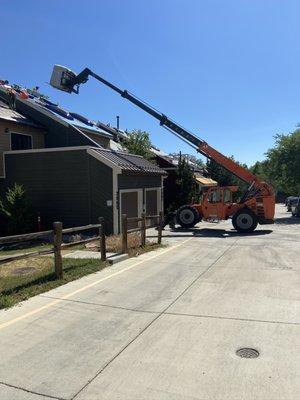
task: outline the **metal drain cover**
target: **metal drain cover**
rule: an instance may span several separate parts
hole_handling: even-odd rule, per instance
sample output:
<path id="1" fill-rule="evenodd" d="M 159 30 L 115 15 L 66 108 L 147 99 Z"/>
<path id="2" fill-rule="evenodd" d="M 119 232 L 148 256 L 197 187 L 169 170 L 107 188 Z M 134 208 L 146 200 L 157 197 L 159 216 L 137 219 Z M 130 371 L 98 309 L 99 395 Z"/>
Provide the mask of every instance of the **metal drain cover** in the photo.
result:
<path id="1" fill-rule="evenodd" d="M 236 351 L 236 353 L 239 357 L 244 358 L 257 358 L 259 356 L 259 352 L 255 349 L 251 348 L 240 348 L 240 349 Z"/>

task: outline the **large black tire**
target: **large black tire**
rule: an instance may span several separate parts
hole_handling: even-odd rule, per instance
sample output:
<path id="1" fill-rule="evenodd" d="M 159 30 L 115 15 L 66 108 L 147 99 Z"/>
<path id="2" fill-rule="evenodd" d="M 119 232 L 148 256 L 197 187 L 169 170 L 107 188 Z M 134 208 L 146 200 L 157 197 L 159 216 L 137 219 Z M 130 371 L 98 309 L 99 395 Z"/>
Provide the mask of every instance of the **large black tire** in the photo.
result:
<path id="1" fill-rule="evenodd" d="M 256 229 L 258 222 L 257 216 L 251 211 L 250 210 L 245 208 L 240 210 L 233 216 L 232 221 L 233 226 L 238 232 L 242 233 L 246 233 L 254 231 Z"/>
<path id="2" fill-rule="evenodd" d="M 184 228 L 190 228 L 195 226 L 201 219 L 197 210 L 197 209 L 189 205 L 184 205 L 177 210 L 176 215 L 176 220 L 179 225 Z"/>

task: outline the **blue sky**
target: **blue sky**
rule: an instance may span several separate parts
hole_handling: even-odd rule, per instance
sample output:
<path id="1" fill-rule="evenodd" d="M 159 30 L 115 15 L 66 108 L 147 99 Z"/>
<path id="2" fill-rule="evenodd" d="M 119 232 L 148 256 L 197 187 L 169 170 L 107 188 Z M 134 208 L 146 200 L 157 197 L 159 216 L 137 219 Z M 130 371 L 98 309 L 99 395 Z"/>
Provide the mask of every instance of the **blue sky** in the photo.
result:
<path id="1" fill-rule="evenodd" d="M 226 155 L 234 155 L 237 160 L 251 164 L 264 158 L 264 152 L 274 144 L 273 136 L 277 133 L 291 132 L 300 120 L 299 25 L 300 4 L 298 0 L 132 0 L 73 0 L 68 2 L 31 0 L 1 0 L 1 51 L 0 78 L 30 87 L 38 85 L 42 91 L 68 109 L 105 122 L 114 123 L 116 115 L 120 115 L 121 127 L 129 129 L 139 128 L 149 132 L 153 143 L 166 152 L 184 151 L 193 154 L 193 150 L 159 126 L 155 120 L 110 90 L 91 80 L 81 87 L 80 96 L 64 94 L 48 86 L 53 63 L 66 65 L 78 72 L 87 66 L 110 81 L 129 90 L 198 135 Z"/>

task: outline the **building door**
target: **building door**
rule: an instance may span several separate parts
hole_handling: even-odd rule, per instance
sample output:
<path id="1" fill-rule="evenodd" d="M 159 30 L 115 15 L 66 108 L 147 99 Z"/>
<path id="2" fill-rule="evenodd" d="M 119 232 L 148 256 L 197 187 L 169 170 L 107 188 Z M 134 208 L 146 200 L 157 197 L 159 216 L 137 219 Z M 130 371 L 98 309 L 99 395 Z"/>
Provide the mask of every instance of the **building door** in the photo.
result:
<path id="1" fill-rule="evenodd" d="M 148 188 L 150 189 L 145 189 L 145 208 L 146 216 L 151 216 L 158 215 L 158 214 L 161 210 L 161 189 L 159 188 Z M 147 226 L 156 225 L 158 221 L 151 219 L 152 220 L 147 220 Z"/>
<path id="2" fill-rule="evenodd" d="M 142 209 L 142 191 L 141 189 L 137 190 L 136 189 L 132 190 L 121 190 L 120 193 L 120 217 L 122 217 L 122 214 L 126 214 L 128 218 L 137 217 L 141 217 Z M 130 229 L 138 227 L 140 225 L 136 222 L 128 221 L 128 229 Z"/>

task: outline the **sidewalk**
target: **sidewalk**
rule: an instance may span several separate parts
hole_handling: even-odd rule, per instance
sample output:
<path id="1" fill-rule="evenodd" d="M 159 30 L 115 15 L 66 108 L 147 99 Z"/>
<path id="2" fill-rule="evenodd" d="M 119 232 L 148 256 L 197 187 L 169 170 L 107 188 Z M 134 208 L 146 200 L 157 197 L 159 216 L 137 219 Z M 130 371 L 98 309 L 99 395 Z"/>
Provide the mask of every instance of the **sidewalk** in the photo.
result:
<path id="1" fill-rule="evenodd" d="M 182 234 L 165 232 L 170 238 L 171 246 L 120 263 L 31 299 L 18 307 L 0 312 L 0 398 L 7 400 L 63 399 L 68 400 L 191 400 L 297 400 L 300 395 L 300 296 L 299 292 L 300 266 L 300 226 L 286 217 L 286 212 L 278 208 L 278 222 L 273 226 L 261 227 L 254 234 L 241 236 L 232 231 L 229 221 Z M 242 348 L 254 348 L 258 353 L 258 358 L 240 358 L 236 352 Z"/>

